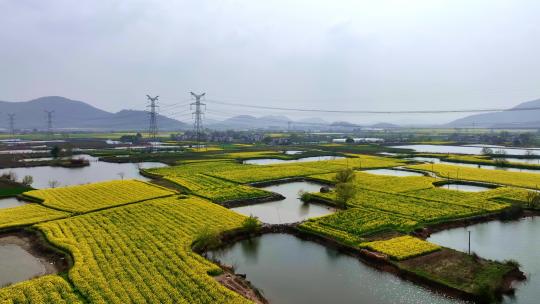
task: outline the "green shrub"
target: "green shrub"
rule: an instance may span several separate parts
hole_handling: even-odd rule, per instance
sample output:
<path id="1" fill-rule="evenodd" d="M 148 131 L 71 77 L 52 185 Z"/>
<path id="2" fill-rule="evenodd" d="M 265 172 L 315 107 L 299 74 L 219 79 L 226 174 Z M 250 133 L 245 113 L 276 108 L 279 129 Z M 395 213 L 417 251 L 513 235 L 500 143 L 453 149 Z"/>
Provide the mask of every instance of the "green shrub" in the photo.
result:
<path id="1" fill-rule="evenodd" d="M 218 232 L 209 228 L 210 227 L 204 227 L 196 236 L 192 246 L 195 251 L 201 251 L 211 249 L 216 247 L 220 245 L 220 240 Z"/>
<path id="2" fill-rule="evenodd" d="M 250 217 L 245 218 L 243 222 L 242 223 L 242 228 L 247 231 L 249 232 L 253 232 L 254 231 L 260 226 L 260 221 L 259 223 L 258 218 L 252 215 L 248 216 Z"/>

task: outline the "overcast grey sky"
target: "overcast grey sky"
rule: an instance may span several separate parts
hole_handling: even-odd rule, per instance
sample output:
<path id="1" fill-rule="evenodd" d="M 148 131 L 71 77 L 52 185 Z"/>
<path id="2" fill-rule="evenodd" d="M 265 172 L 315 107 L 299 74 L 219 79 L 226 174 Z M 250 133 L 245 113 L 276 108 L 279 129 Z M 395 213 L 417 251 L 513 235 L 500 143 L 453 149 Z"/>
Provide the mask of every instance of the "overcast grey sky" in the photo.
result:
<path id="1" fill-rule="evenodd" d="M 146 93 L 159 94 L 164 103 L 187 101 L 190 91 L 206 91 L 209 99 L 276 106 L 381 110 L 397 110 L 510 107 L 520 102 L 540 98 L 540 1 L 494 0 L 321 1 L 314 0 L 230 1 L 46 0 L 0 0 L 0 100 L 17 101 L 48 95 L 58 95 L 80 100 L 110 111 L 126 108 L 143 109 Z M 348 119 L 355 122 L 392 120 L 407 121 L 437 121 L 441 118 L 431 115 L 400 117 L 359 117 L 304 114 L 300 117 L 321 116 L 329 120 Z M 213 115 L 243 114 L 240 108 L 215 107 L 222 112 Z M 265 114 L 261 111 L 249 110 L 245 114 Z"/>

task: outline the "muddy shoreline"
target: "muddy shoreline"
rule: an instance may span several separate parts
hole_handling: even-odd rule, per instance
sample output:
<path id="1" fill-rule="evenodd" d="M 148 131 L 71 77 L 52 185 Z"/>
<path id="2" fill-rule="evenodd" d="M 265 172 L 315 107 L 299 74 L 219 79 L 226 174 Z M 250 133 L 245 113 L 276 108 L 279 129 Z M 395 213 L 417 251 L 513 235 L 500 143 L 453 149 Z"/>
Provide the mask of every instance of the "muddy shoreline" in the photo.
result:
<path id="1" fill-rule="evenodd" d="M 38 231 L 22 229 L 15 229 L 15 230 L 4 232 L 0 235 L 0 246 L 5 245 L 15 245 L 20 247 L 29 253 L 34 257 L 39 260 L 46 270 L 41 274 L 39 276 L 51 274 L 63 273 L 68 271 L 68 270 L 73 264 L 71 256 L 60 249 L 55 247 L 47 241 L 44 235 Z"/>

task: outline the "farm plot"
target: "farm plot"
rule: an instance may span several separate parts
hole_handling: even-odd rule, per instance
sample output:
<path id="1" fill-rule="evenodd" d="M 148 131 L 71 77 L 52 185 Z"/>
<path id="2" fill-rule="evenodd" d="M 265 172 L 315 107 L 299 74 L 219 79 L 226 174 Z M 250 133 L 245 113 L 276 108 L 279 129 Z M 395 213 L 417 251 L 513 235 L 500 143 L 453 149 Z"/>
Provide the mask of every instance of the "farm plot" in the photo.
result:
<path id="1" fill-rule="evenodd" d="M 505 192 L 497 190 L 493 190 L 482 192 L 476 192 L 476 193 L 451 190 L 440 188 L 433 188 L 431 189 L 427 189 L 415 190 L 402 193 L 403 195 L 418 198 L 420 198 L 443 203 L 475 208 L 487 211 L 498 211 L 508 207 L 510 205 L 504 202 L 505 198 L 508 202 L 513 197 L 516 202 L 519 197 L 517 193 L 513 195 L 511 189 L 509 189 Z"/>
<path id="2" fill-rule="evenodd" d="M 3 303 L 67 303 L 65 304 L 86 303 L 77 294 L 69 283 L 63 278 L 57 275 L 49 275 L 12 285 L 8 287 L 0 289 L 0 302 Z"/>
<path id="3" fill-rule="evenodd" d="M 420 222 L 431 222 L 470 216 L 483 213 L 483 210 L 454 204 L 430 200 L 409 196 L 390 193 L 365 189 L 358 189 L 356 197 L 349 203 L 353 207 L 363 207 L 385 211 L 410 218 Z M 333 200 L 334 193 L 318 194 L 314 195 Z"/>
<path id="4" fill-rule="evenodd" d="M 200 232 L 209 229 L 215 232 L 238 228 L 245 217 L 204 200 L 193 197 L 182 199 L 167 197 L 95 212 L 37 225 L 52 243 L 72 253 L 76 262 L 68 274 L 75 287 L 89 302 L 100 303 L 250 303 L 248 300 L 224 287 L 206 273 L 218 271 L 218 267 L 190 250 L 191 244 Z M 35 293 L 43 297 L 47 296 L 47 291 L 34 288 Z M 33 288 L 36 281 L 31 279 L 27 284 Z"/>
<path id="5" fill-rule="evenodd" d="M 397 193 L 406 191 L 435 188 L 432 183 L 437 180 L 431 177 L 419 176 L 408 176 L 404 177 L 392 176 L 377 175 L 361 172 L 363 171 L 356 171 L 356 185 L 361 188 L 377 190 L 384 189 L 386 192 Z M 308 177 L 327 182 L 333 182 L 336 173 L 326 173 L 328 174 L 313 175 Z"/>
<path id="6" fill-rule="evenodd" d="M 152 185 L 148 183 L 136 180 L 129 180 L 125 181 L 111 181 L 68 187 L 27 191 L 23 194 L 31 198 L 42 200 L 43 205 L 49 207 L 65 211 L 76 212 L 86 212 L 150 199 L 172 195 L 175 193 L 162 187 Z"/>
<path id="7" fill-rule="evenodd" d="M 45 207 L 39 204 L 32 203 L 17 207 L 12 208 L 8 208 L 0 210 L 0 229 L 28 225 L 44 221 L 53 220 L 66 217 L 70 215 L 70 213 L 56 210 Z"/>
<path id="8" fill-rule="evenodd" d="M 395 230 L 403 232 L 407 232 L 413 229 L 418 223 L 414 220 L 388 212 L 360 207 L 338 212 L 334 214 L 327 216 L 309 220 L 301 224 L 300 228 L 314 233 L 334 238 L 354 246 L 358 245 L 362 241 L 362 236 L 379 232 L 391 230 Z"/>
<path id="9" fill-rule="evenodd" d="M 308 162 L 288 163 L 269 165 L 253 165 L 241 164 L 230 161 L 211 161 L 187 163 L 177 166 L 161 168 L 147 169 L 149 173 L 160 175 L 165 177 L 182 176 L 199 173 L 243 184 L 257 182 L 296 177 L 335 172 L 348 167 L 379 168 L 396 166 L 403 163 L 399 160 L 380 157 L 361 155 L 357 155 L 357 157 L 342 159 L 323 161 Z"/>
<path id="10" fill-rule="evenodd" d="M 361 246 L 386 254 L 392 258 L 399 261 L 422 255 L 436 251 L 441 249 L 441 247 L 435 244 L 433 244 L 411 236 L 400 236 L 402 237 L 397 237 L 387 240 L 367 242 L 361 244 Z"/>
<path id="11" fill-rule="evenodd" d="M 418 165 L 407 166 L 410 168 L 428 171 L 432 171 L 442 177 L 463 180 L 476 181 L 480 181 L 513 186 L 535 189 L 540 186 L 540 174 L 520 172 L 512 172 L 501 170 L 490 170 L 442 164 L 422 164 Z"/>
<path id="12" fill-rule="evenodd" d="M 219 203 L 236 200 L 258 198 L 271 196 L 271 193 L 257 188 L 238 184 L 202 174 L 195 174 L 189 175 L 177 175 L 164 178 L 168 180 L 184 187 L 193 193 L 200 196 Z"/>

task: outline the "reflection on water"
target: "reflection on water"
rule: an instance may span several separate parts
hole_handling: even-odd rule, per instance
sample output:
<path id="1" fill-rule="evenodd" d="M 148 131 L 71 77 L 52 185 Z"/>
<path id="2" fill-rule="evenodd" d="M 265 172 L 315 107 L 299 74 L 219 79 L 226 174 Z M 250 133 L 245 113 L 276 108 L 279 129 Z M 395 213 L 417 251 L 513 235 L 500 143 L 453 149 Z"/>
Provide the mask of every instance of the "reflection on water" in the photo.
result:
<path id="1" fill-rule="evenodd" d="M 406 303 L 462 303 L 458 300 L 450 299 L 398 278 L 392 274 L 381 272 L 363 264 L 354 258 L 340 253 L 336 250 L 313 242 L 302 240 L 294 236 L 286 234 L 267 234 L 260 237 L 235 243 L 234 245 L 223 250 L 209 253 L 210 258 L 218 260 L 225 264 L 235 266 L 237 273 L 247 274 L 247 279 L 263 292 L 264 296 L 272 303 L 309 303 L 313 304 L 342 303 L 372 303 L 383 304 Z"/>
<path id="2" fill-rule="evenodd" d="M 285 153 L 283 154 L 292 155 L 296 155 L 304 153 L 306 151 L 294 150 L 288 150 L 283 152 Z"/>
<path id="3" fill-rule="evenodd" d="M 7 284 L 14 283 L 30 279 L 32 277 L 45 274 L 46 269 L 42 262 L 20 246 L 15 244 L 2 244 L 0 247 L 0 286 L 3 286 Z"/>
<path id="4" fill-rule="evenodd" d="M 317 161 L 332 160 L 341 159 L 345 157 L 337 156 L 315 156 L 313 157 L 309 157 L 301 158 L 293 160 L 271 159 L 249 159 L 242 162 L 245 164 L 268 165 L 271 164 L 290 163 L 295 162 L 304 162 Z"/>
<path id="5" fill-rule="evenodd" d="M 140 168 L 162 167 L 167 165 L 157 162 L 145 162 L 137 164 L 133 163 L 111 163 L 99 161 L 97 158 L 87 155 L 80 155 L 76 157 L 82 157 L 90 161 L 90 166 L 78 168 L 68 168 L 45 166 L 16 168 L 12 168 L 0 170 L 0 174 L 7 172 L 14 172 L 17 176 L 20 179 L 27 175 L 31 175 L 33 179 L 32 187 L 39 189 L 50 187 L 49 181 L 58 181 L 60 186 L 76 185 L 108 180 L 131 179 L 149 180 L 138 173 Z"/>
<path id="6" fill-rule="evenodd" d="M 540 159 L 529 159 L 511 158 L 505 158 L 505 160 L 507 160 L 509 162 L 521 163 L 533 165 L 540 165 Z"/>
<path id="7" fill-rule="evenodd" d="M 335 209 L 329 207 L 321 204 L 311 203 L 305 203 L 299 199 L 299 191 L 314 192 L 318 192 L 322 185 L 317 183 L 301 181 L 303 182 L 293 182 L 261 188 L 265 190 L 278 193 L 286 197 L 284 200 L 261 203 L 245 206 L 230 209 L 245 215 L 252 215 L 258 217 L 262 222 L 275 224 L 296 222 L 305 220 L 312 217 L 321 216 L 335 212 Z"/>
<path id="8" fill-rule="evenodd" d="M 511 259 L 518 261 L 521 265 L 520 269 L 526 273 L 528 280 L 523 283 L 518 283 L 515 298 L 505 298 L 504 303 L 536 304 L 540 298 L 540 260 L 537 255 L 540 251 L 540 217 L 530 217 L 516 221 L 506 222 L 494 221 L 486 223 L 477 224 L 469 227 L 452 229 L 435 233 L 428 240 L 431 242 L 465 252 L 467 252 L 468 243 L 468 231 L 471 231 L 471 250 L 482 257 L 501 261 Z"/>
<path id="9" fill-rule="evenodd" d="M 482 152 L 483 146 L 463 146 L 441 145 L 404 145 L 402 146 L 394 146 L 391 148 L 396 148 L 411 149 L 417 152 L 427 153 L 431 153 L 470 154 L 475 154 L 479 155 L 483 153 Z M 492 148 L 496 151 L 502 150 L 509 155 L 525 155 L 531 151 L 534 153 L 540 153 L 540 149 L 536 148 L 532 149 L 528 149 L 512 148 L 500 147 L 502 148 Z"/>
<path id="10" fill-rule="evenodd" d="M 454 162 L 445 161 L 438 158 L 424 157 L 412 157 L 407 159 L 411 160 L 415 160 L 421 162 L 435 163 L 451 165 L 456 166 L 460 166 L 473 168 L 477 168 L 491 170 L 499 170 L 513 172 L 522 172 L 540 174 L 540 170 L 530 169 L 513 168 L 507 167 L 501 167 L 490 165 L 483 165 L 466 163 Z M 512 158 L 506 158 L 508 160 Z"/>
<path id="11" fill-rule="evenodd" d="M 401 170 L 383 169 L 375 169 L 371 170 L 363 170 L 359 172 L 361 172 L 373 174 L 378 175 L 399 176 L 425 176 L 421 173 L 408 171 Z"/>
<path id="12" fill-rule="evenodd" d="M 443 188 L 445 189 L 462 191 L 469 192 L 480 192 L 485 191 L 493 189 L 491 188 L 481 186 L 465 184 L 453 183 L 447 183 L 449 184 L 440 185 L 439 188 Z"/>
<path id="13" fill-rule="evenodd" d="M 1 198 L 0 201 L 0 209 L 5 208 L 9 208 L 21 206 L 27 204 L 27 202 L 20 200 L 14 197 L 9 197 L 7 198 Z"/>

